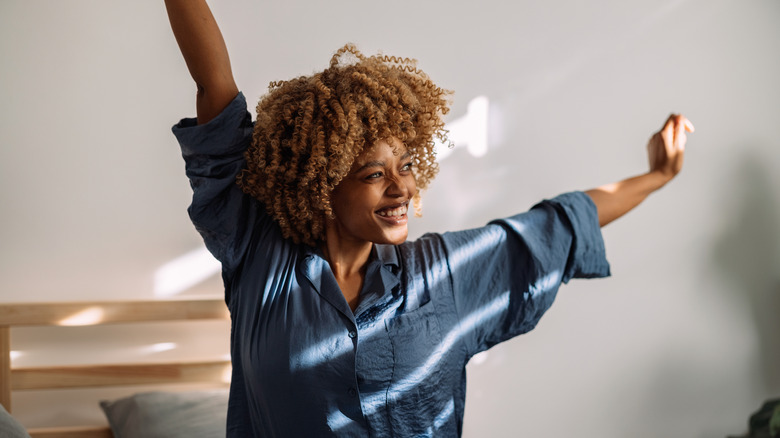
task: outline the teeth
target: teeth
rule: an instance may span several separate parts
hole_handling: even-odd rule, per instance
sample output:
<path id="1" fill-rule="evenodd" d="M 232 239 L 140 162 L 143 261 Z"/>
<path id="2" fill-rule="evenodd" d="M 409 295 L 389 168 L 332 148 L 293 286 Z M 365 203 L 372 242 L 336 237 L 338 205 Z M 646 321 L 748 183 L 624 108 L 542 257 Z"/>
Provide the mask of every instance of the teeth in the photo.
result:
<path id="1" fill-rule="evenodd" d="M 377 213 L 381 216 L 390 217 L 401 216 L 407 213 L 408 208 L 409 207 L 405 205 L 394 209 L 389 209 L 381 210 Z"/>

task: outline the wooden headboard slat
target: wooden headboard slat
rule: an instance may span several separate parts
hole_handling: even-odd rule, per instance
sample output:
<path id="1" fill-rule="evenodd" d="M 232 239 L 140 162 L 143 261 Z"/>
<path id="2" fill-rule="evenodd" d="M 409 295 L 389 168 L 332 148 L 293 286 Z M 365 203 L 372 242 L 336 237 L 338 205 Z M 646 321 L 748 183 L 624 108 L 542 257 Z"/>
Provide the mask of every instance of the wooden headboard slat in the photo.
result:
<path id="1" fill-rule="evenodd" d="M 219 360 L 193 362 L 63 366 L 27 368 L 12 368 L 10 331 L 15 326 L 74 326 L 163 321 L 174 321 L 216 319 L 229 319 L 229 313 L 223 299 L 185 299 L 180 300 L 114 301 L 0 304 L 0 403 L 11 413 L 12 390 L 53 389 L 177 383 L 228 383 L 230 375 L 230 360 Z M 32 428 L 27 430 L 33 438 L 111 438 L 113 434 L 107 426 L 84 426 L 78 427 Z"/>
<path id="2" fill-rule="evenodd" d="M 80 427 L 76 427 L 39 428 L 28 429 L 28 432 L 32 438 L 113 438 L 112 430 L 106 426 L 88 426 Z"/>
<path id="3" fill-rule="evenodd" d="M 6 326 L 0 326 L 0 403 L 9 413 L 11 410 L 11 374 L 10 341 L 10 328 Z"/>
<path id="4" fill-rule="evenodd" d="M 231 365 L 229 360 L 212 361 L 148 364 L 129 364 L 49 367 L 25 368 L 16 368 L 11 371 L 11 390 L 57 389 L 157 384 L 178 383 L 195 383 L 202 382 L 229 383 Z"/>
<path id="5" fill-rule="evenodd" d="M 224 301 L 220 299 L 201 300 L 100 301 L 92 302 L 30 303 L 0 304 L 0 326 L 62 326 L 93 325 L 129 322 L 164 321 L 207 319 L 226 319 L 230 316 Z"/>

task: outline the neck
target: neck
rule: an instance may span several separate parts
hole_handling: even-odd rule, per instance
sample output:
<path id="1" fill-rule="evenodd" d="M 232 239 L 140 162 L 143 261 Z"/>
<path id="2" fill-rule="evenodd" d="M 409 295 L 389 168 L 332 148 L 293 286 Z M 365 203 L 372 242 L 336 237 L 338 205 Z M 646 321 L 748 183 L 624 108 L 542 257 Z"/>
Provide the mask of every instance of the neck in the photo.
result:
<path id="1" fill-rule="evenodd" d="M 359 302 L 359 296 L 365 276 L 366 266 L 374 243 L 365 241 L 359 242 L 341 238 L 333 228 L 326 226 L 326 241 L 320 246 L 325 258 L 328 262 L 346 300 L 353 312 L 354 312 Z"/>
<path id="2" fill-rule="evenodd" d="M 329 239 L 321 245 L 321 249 L 332 270 L 337 278 L 355 275 L 364 271 L 366 265 L 373 247 L 373 243 L 369 242 L 362 245 L 349 245 L 342 241 Z"/>

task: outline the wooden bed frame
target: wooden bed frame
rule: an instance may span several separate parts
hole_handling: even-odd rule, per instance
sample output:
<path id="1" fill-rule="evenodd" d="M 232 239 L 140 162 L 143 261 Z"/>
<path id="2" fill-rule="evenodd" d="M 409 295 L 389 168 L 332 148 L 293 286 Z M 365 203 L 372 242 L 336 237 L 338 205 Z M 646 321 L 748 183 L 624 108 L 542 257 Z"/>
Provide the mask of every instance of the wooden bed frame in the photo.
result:
<path id="1" fill-rule="evenodd" d="M 11 368 L 11 331 L 12 327 L 27 326 L 49 326 L 92 325 L 139 322 L 215 319 L 230 319 L 224 300 L 218 299 L 208 300 L 196 299 L 191 300 L 82 302 L 15 304 L 0 304 L 0 402 L 9 413 L 12 408 L 12 391 L 41 389 L 85 388 L 176 383 L 223 382 L 224 372 L 231 362 L 224 360 L 192 362 L 39 367 L 33 368 Z M 86 426 L 31 429 L 27 431 L 34 438 L 113 438 L 111 430 L 106 426 Z M 74 322 L 68 319 L 83 312 L 100 317 L 87 322 Z"/>

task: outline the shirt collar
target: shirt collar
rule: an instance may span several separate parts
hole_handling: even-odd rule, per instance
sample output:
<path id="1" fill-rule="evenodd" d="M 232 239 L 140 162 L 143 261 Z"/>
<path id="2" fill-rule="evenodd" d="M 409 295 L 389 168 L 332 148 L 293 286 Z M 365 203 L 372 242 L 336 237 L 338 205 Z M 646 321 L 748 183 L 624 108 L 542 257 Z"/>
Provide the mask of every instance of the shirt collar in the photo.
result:
<path id="1" fill-rule="evenodd" d="M 398 268 L 400 264 L 398 257 L 396 246 L 392 245 L 378 244 L 374 244 L 371 255 L 368 262 L 371 263 L 371 259 L 374 258 L 378 259 L 384 266 Z M 324 260 L 324 255 L 318 247 L 312 247 L 304 244 L 304 256 L 308 258 L 316 256 Z"/>
<path id="2" fill-rule="evenodd" d="M 367 264 L 366 276 L 361 295 L 360 302 L 354 314 L 359 315 L 379 303 L 392 301 L 400 283 L 400 276 L 397 268 L 399 264 L 395 246 L 389 245 L 381 245 L 375 244 Z"/>
<path id="3" fill-rule="evenodd" d="M 374 244 L 374 252 L 379 261 L 384 265 L 389 267 L 391 266 L 397 268 L 399 265 L 399 263 L 396 246 L 392 245 Z"/>
<path id="4" fill-rule="evenodd" d="M 397 270 L 400 264 L 396 247 L 392 245 L 383 245 L 375 244 L 368 261 L 367 276 L 361 296 L 361 303 L 358 307 L 357 313 L 367 306 L 371 305 L 378 299 L 391 293 L 400 282 L 400 276 Z M 342 296 L 328 264 L 320 248 L 303 245 L 304 259 L 303 269 L 306 276 L 320 295 L 345 314 L 352 315 Z M 366 286 L 379 293 L 366 293 Z M 381 264 L 377 268 L 376 264 Z"/>

